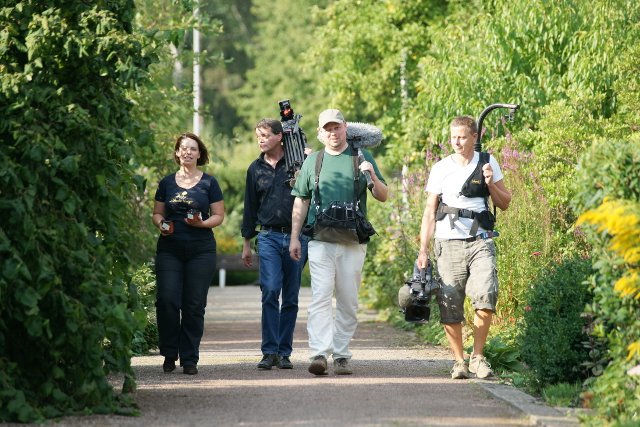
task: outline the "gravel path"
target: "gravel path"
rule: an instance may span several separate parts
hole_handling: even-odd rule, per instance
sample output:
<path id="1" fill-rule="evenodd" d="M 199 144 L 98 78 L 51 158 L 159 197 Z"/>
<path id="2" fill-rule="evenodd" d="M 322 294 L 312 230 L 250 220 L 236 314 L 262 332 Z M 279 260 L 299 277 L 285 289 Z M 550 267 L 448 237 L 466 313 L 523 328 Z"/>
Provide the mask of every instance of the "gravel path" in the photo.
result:
<path id="1" fill-rule="evenodd" d="M 375 321 L 375 313 L 364 311 L 360 312 L 360 323 L 352 344 L 354 376 L 335 376 L 330 368 L 329 376 L 315 377 L 307 372 L 308 358 L 306 320 L 310 289 L 301 289 L 299 317 L 294 340 L 293 370 L 260 371 L 255 367 L 260 358 L 260 291 L 255 285 L 211 289 L 206 317 L 205 335 L 202 342 L 198 376 L 183 375 L 180 368 L 168 375 L 162 372 L 162 357 L 157 354 L 133 359 L 138 385 L 135 397 L 141 411 L 140 417 L 111 416 L 66 417 L 54 425 L 63 426 L 328 426 L 520 426 L 533 424 L 531 416 L 491 389 L 506 390 L 495 381 L 469 380 L 451 380 L 449 374 L 452 363 L 447 349 L 419 344 L 411 333 L 397 330 L 387 324 Z"/>

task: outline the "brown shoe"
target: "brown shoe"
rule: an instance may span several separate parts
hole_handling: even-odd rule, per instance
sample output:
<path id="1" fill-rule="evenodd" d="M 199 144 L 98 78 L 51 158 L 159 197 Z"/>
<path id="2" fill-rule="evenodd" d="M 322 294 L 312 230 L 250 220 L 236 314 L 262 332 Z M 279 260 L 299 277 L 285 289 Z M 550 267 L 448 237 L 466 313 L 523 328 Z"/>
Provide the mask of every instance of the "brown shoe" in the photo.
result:
<path id="1" fill-rule="evenodd" d="M 327 375 L 327 360 L 325 356 L 320 355 L 315 357 L 314 357 L 308 369 L 309 372 L 315 375 Z"/>

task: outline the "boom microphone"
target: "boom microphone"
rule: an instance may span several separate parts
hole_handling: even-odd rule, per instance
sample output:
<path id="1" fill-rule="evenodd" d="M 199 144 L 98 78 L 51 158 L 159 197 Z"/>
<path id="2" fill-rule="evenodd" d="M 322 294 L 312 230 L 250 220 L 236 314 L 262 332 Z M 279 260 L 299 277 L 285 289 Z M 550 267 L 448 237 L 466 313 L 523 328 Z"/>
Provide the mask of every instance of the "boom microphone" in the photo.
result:
<path id="1" fill-rule="evenodd" d="M 383 136 L 382 131 L 376 126 L 369 124 L 357 122 L 349 122 L 347 126 L 347 142 L 356 148 L 369 147 L 374 147 L 378 145 L 382 142 Z"/>
<path id="2" fill-rule="evenodd" d="M 358 122 L 348 122 L 346 134 L 347 142 L 355 148 L 363 148 L 361 147 L 369 148 L 377 146 L 382 142 L 383 134 L 379 128 L 370 124 Z M 319 131 L 317 137 L 320 142 L 324 142 Z"/>
<path id="3" fill-rule="evenodd" d="M 355 149 L 357 149 L 358 158 L 360 165 L 365 159 L 361 147 L 374 147 L 380 144 L 383 136 L 381 130 L 374 125 L 357 122 L 347 124 L 347 142 Z M 370 191 L 374 185 L 370 171 L 365 171 L 363 172 L 367 182 L 367 187 Z"/>

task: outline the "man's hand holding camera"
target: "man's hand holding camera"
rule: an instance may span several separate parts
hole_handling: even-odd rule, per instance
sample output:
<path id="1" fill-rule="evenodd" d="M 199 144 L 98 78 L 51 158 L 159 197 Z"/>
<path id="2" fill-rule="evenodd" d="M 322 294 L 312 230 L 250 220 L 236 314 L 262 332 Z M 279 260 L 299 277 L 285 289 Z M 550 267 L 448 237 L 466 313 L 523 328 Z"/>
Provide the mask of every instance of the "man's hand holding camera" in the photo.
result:
<path id="1" fill-rule="evenodd" d="M 420 269 L 424 269 L 426 268 L 429 261 L 429 257 L 428 252 L 424 251 L 420 251 L 418 255 L 416 263 L 417 263 L 417 265 Z"/>

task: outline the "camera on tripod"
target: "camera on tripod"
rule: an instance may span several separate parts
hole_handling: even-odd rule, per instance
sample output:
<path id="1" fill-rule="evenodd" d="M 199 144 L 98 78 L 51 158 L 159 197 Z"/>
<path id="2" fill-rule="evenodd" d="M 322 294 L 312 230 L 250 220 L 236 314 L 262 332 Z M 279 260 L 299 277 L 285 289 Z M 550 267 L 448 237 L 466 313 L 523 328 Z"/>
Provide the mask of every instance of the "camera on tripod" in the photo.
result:
<path id="1" fill-rule="evenodd" d="M 305 158 L 305 150 L 307 142 L 307 138 L 299 124 L 302 115 L 294 113 L 289 100 L 278 101 L 280 112 L 280 119 L 283 129 L 283 137 L 282 141 L 285 154 L 285 164 L 291 187 L 295 185 L 295 180 Z"/>
<path id="2" fill-rule="evenodd" d="M 423 269 L 419 269 L 416 262 L 414 266 L 412 279 L 406 282 L 400 289 L 398 293 L 398 301 L 402 311 L 405 315 L 405 321 L 413 323 L 425 323 L 429 321 L 431 310 L 429 306 L 431 301 L 432 295 L 435 295 L 439 287 L 439 282 L 433 276 L 432 263 L 428 259 L 427 267 Z"/>

